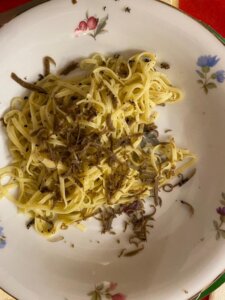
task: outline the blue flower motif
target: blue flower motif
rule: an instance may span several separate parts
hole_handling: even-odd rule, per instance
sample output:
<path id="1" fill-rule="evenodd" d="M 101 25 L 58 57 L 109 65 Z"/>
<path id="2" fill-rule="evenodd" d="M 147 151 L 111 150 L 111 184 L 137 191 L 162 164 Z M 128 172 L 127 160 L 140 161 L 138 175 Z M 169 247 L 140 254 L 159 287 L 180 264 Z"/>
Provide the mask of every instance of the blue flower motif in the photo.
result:
<path id="1" fill-rule="evenodd" d="M 225 79 L 225 71 L 224 70 L 221 70 L 217 71 L 217 72 L 213 74 L 218 82 L 221 83 L 223 83 Z"/>
<path id="2" fill-rule="evenodd" d="M 218 63 L 220 59 L 215 56 L 207 55 L 209 56 L 201 56 L 198 58 L 197 65 L 200 67 L 213 67 Z"/>
<path id="3" fill-rule="evenodd" d="M 0 238 L 0 249 L 5 247 L 6 246 L 6 242 L 5 238 L 1 237 Z"/>

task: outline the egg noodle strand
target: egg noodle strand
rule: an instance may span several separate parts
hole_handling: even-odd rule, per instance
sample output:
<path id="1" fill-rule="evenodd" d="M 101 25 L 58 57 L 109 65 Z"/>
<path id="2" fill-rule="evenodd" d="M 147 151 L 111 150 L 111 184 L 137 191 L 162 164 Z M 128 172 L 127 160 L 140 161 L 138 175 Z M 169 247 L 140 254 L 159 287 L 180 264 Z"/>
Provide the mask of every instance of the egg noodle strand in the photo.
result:
<path id="1" fill-rule="evenodd" d="M 79 63 L 82 73 L 71 78 L 50 74 L 36 83 L 42 92 L 34 91 L 30 93 L 28 99 L 17 97 L 12 100 L 10 110 L 3 116 L 9 141 L 9 149 L 12 156 L 12 163 L 0 170 L 0 197 L 6 197 L 17 206 L 20 212 L 27 213 L 33 217 L 36 231 L 48 237 L 71 224 L 77 224 L 98 212 L 99 208 L 119 204 L 131 203 L 138 197 L 145 198 L 153 194 L 156 182 L 160 187 L 171 179 L 191 166 L 195 161 L 195 156 L 188 150 L 177 147 L 173 138 L 168 138 L 167 142 L 159 142 L 154 134 L 156 133 L 154 122 L 159 114 L 154 110 L 157 105 L 178 102 L 182 97 L 182 92 L 177 88 L 173 86 L 165 75 L 155 70 L 156 58 L 152 53 L 144 52 L 135 55 L 127 60 L 120 56 L 105 57 L 100 54 L 95 54 Z"/>

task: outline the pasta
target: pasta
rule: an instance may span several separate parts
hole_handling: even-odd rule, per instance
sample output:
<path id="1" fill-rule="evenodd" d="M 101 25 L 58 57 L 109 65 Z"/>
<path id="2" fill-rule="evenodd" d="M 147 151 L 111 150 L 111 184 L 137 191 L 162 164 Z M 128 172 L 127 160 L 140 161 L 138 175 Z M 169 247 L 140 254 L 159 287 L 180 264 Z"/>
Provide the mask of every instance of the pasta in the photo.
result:
<path id="1" fill-rule="evenodd" d="M 131 203 L 139 197 L 155 196 L 157 206 L 156 189 L 192 165 L 195 161 L 195 156 L 188 150 L 177 147 L 173 137 L 161 143 L 158 139 L 156 127 L 154 123 L 158 115 L 154 108 L 158 105 L 164 105 L 168 103 L 175 103 L 182 98 L 182 92 L 177 88 L 173 86 L 165 75 L 155 70 L 156 58 L 152 53 L 144 52 L 135 55 L 127 60 L 118 55 L 106 57 L 100 54 L 95 54 L 88 58 L 81 61 L 79 65 L 81 72 L 75 76 L 70 78 L 52 74 L 48 65 L 46 76 L 35 84 L 28 98 L 17 97 L 12 100 L 10 110 L 3 116 L 9 141 L 9 149 L 12 156 L 12 163 L 0 170 L 0 197 L 5 197 L 12 201 L 18 208 L 20 212 L 28 214 L 33 218 L 36 231 L 47 237 L 53 235 L 60 229 L 72 224 L 76 224 L 98 213 L 99 209 L 104 206 L 112 207 L 119 204 Z M 45 63 L 54 62 L 49 56 Z"/>

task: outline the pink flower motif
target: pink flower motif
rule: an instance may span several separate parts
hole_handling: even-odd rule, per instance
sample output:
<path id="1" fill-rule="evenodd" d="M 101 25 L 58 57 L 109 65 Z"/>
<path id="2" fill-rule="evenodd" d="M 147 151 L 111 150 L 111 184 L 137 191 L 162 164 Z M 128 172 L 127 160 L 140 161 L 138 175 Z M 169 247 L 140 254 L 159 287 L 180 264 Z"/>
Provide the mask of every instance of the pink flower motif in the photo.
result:
<path id="1" fill-rule="evenodd" d="M 96 18 L 92 16 L 88 18 L 87 22 L 87 26 L 89 30 L 93 30 L 97 27 L 99 19 Z"/>
<path id="2" fill-rule="evenodd" d="M 115 300 L 126 300 L 126 296 L 125 295 L 121 293 L 119 293 L 112 295 L 112 298 L 110 299 Z"/>
<path id="3" fill-rule="evenodd" d="M 112 291 L 116 289 L 118 284 L 114 282 L 110 282 L 110 285 L 108 289 L 110 291 Z"/>
<path id="4" fill-rule="evenodd" d="M 86 31 L 88 26 L 86 22 L 85 21 L 81 21 L 78 26 L 77 29 L 81 31 Z"/>
<path id="5" fill-rule="evenodd" d="M 86 16 L 85 17 L 78 25 L 75 29 L 75 36 L 78 37 L 82 35 L 88 35 L 95 39 L 96 41 L 96 37 L 101 34 L 105 32 L 106 32 L 105 28 L 107 24 L 108 18 L 109 18 L 108 15 L 100 19 L 96 17 L 92 16 L 89 17 L 88 12 L 86 12 Z"/>

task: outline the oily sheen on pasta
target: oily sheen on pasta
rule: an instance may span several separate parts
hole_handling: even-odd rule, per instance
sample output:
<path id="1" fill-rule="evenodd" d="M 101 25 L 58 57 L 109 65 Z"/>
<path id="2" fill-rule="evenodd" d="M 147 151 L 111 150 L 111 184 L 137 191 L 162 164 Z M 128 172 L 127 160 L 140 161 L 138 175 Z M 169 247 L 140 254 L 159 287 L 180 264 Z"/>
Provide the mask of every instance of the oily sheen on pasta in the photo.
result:
<path id="1" fill-rule="evenodd" d="M 81 61 L 79 65 L 81 72 L 71 78 L 49 74 L 36 83 L 37 88 L 26 97 L 17 97 L 12 100 L 10 110 L 3 116 L 9 141 L 9 149 L 12 156 L 12 163 L 0 170 L 1 183 L 0 188 L 0 196 L 8 198 L 17 206 L 20 212 L 28 214 L 33 218 L 36 231 L 46 236 L 50 236 L 60 229 L 84 220 L 97 213 L 101 207 L 134 202 L 138 197 L 144 199 L 148 196 L 154 196 L 156 186 L 161 186 L 193 164 L 195 157 L 189 150 L 178 148 L 173 138 L 163 142 L 158 141 L 154 123 L 158 115 L 155 109 L 156 105 L 163 105 L 179 101 L 182 96 L 181 91 L 172 85 L 166 76 L 155 69 L 156 63 L 156 58 L 154 54 L 144 52 L 133 56 L 127 60 L 118 55 L 106 57 L 100 54 L 95 54 L 88 58 Z"/>

